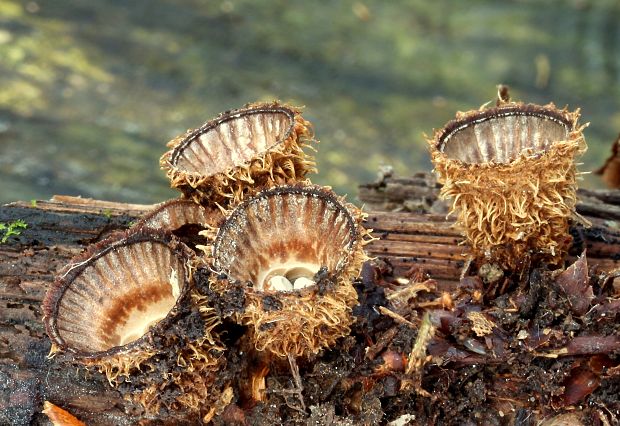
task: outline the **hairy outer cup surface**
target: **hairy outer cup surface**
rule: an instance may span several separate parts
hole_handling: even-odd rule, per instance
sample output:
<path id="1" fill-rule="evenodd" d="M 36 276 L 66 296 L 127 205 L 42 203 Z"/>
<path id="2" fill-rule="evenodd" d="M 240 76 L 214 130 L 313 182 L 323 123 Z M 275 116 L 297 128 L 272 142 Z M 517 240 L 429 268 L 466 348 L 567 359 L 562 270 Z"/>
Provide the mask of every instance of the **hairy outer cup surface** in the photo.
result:
<path id="1" fill-rule="evenodd" d="M 429 142 L 432 160 L 442 187 L 441 196 L 453 199 L 452 212 L 456 212 L 458 225 L 462 228 L 478 261 L 497 263 L 505 269 L 516 269 L 534 259 L 556 264 L 562 260 L 571 242 L 567 224 L 573 214 L 576 200 L 576 175 L 575 156 L 584 152 L 586 147 L 582 132 L 584 126 L 578 126 L 579 111 L 558 110 L 553 104 L 542 106 L 518 103 L 506 103 L 498 107 L 461 113 L 443 128 L 437 131 Z"/>
<path id="2" fill-rule="evenodd" d="M 275 185 L 293 183 L 303 180 L 308 172 L 315 171 L 314 158 L 302 150 L 314 140 L 310 123 L 302 118 L 298 109 L 274 102 L 249 104 L 243 108 L 226 112 L 198 128 L 177 137 L 168 144 L 172 148 L 161 157 L 160 164 L 171 181 L 171 186 L 180 190 L 187 196 L 199 202 L 217 203 L 223 206 L 236 203 L 248 196 Z"/>
<path id="3" fill-rule="evenodd" d="M 362 228 L 363 214 L 353 206 L 346 204 L 328 189 L 310 185 L 275 187 L 246 200 L 233 210 L 220 228 L 213 247 L 213 262 L 215 269 L 225 273 L 230 282 L 245 283 L 245 308 L 235 316 L 239 322 L 251 327 L 256 348 L 285 358 L 288 354 L 300 356 L 315 354 L 322 348 L 333 345 L 337 339 L 349 333 L 349 327 L 353 320 L 351 309 L 357 302 L 357 295 L 351 281 L 358 275 L 366 256 L 363 247 L 368 231 Z M 227 291 L 224 284 L 219 291 Z"/>

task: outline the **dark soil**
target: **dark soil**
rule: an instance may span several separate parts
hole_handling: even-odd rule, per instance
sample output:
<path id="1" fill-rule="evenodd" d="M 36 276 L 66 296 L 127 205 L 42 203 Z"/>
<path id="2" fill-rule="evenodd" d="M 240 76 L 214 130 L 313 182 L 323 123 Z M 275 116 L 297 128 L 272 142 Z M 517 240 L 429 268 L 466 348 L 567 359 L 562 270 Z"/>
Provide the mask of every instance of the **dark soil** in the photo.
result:
<path id="1" fill-rule="evenodd" d="M 341 339 L 337 346 L 312 359 L 298 360 L 302 390 L 297 387 L 288 362 L 250 353 L 253 349 L 244 338 L 244 329 L 230 325 L 227 370 L 238 373 L 225 375 L 234 379 L 235 399 L 213 422 L 217 425 L 262 425 L 266 424 L 331 425 L 387 424 L 398 419 L 400 424 L 431 425 L 537 425 L 542 420 L 573 411 L 571 421 L 586 424 L 618 424 L 620 417 L 620 300 L 613 298 L 614 288 L 612 279 L 588 276 L 585 255 L 565 272 L 539 267 L 515 278 L 505 276 L 492 292 L 477 275 L 466 277 L 450 291 L 438 291 L 432 280 L 426 282 L 429 289 L 408 300 L 387 299 L 386 294 L 421 281 L 424 277 L 412 270 L 408 282 L 392 275 L 390 265 L 379 259 L 366 264 L 360 278 L 356 283 L 360 304 L 354 311 L 357 320 L 350 335 Z M 427 344 L 423 365 L 407 373 L 407 363 L 417 338 L 419 326 L 426 312 L 433 326 L 434 335 Z M 269 369 L 265 401 L 254 401 L 247 391 L 247 382 L 257 368 L 255 363 L 268 363 Z M 242 294 L 230 294 L 230 303 L 238 310 Z M 208 271 L 197 273 L 199 287 L 205 287 Z M 397 319 L 379 313 L 379 307 L 390 309 Z M 509 289 L 497 296 L 498 288 Z M 276 309 L 279 301 L 270 301 Z M 220 307 L 228 302 L 219 300 Z"/>
<path id="2" fill-rule="evenodd" d="M 297 379 L 288 360 L 273 359 L 253 349 L 246 329 L 226 319 L 218 329 L 226 349 L 222 354 L 222 367 L 212 385 L 213 395 L 230 386 L 233 391 L 232 402 L 212 419 L 214 425 L 373 425 L 377 424 L 412 425 L 533 425 L 558 416 L 571 416 L 551 424 L 620 425 L 620 279 L 613 274 L 602 276 L 589 269 L 585 253 L 565 270 L 536 265 L 518 274 L 499 274 L 492 265 L 469 269 L 467 276 L 452 284 L 436 283 L 415 268 L 398 275 L 387 260 L 377 259 L 365 264 L 356 285 L 360 304 L 352 311 L 356 318 L 350 334 L 314 358 L 295 360 L 300 373 Z M 153 359 L 154 367 L 141 372 L 141 378 L 121 384 L 119 391 L 129 396 L 158 381 L 162 371 L 178 372 L 176 352 L 199 338 L 204 320 L 188 306 L 157 345 L 168 349 Z M 241 283 L 223 296 L 209 290 L 210 270 L 198 269 L 195 274 L 196 289 L 207 296 L 220 317 L 228 317 L 244 308 L 246 284 Z M 169 409 L 181 390 L 171 385 L 161 388 L 162 410 L 143 424 L 197 424 L 209 408 L 208 402 L 199 417 Z M 253 400 L 251 386 L 252 378 L 267 371 L 263 401 Z M 35 383 L 16 386 L 6 382 L 19 393 L 34 393 Z M 425 340 L 421 358 L 411 356 L 414 345 Z M 580 252 L 587 238 L 575 239 L 572 255 Z M 279 309 L 280 301 L 275 298 L 264 298 L 269 309 Z M 186 238 L 194 229 L 176 233 L 190 245 L 197 242 Z M 18 422 L 33 415 L 10 414 Z M 399 290 L 419 288 L 399 298 Z M 326 291 L 332 281 L 318 280 Z M 425 321 L 431 325 L 431 332 L 423 333 Z M 91 378 L 103 381 L 97 372 Z M 36 353 L 47 353 L 47 347 Z"/>

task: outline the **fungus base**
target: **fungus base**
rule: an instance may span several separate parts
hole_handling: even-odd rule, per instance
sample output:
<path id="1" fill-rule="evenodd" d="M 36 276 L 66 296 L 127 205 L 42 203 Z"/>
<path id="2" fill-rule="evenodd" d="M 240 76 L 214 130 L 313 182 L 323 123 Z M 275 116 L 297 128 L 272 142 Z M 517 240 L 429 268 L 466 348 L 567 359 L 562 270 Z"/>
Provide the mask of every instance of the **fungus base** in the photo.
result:
<path id="1" fill-rule="evenodd" d="M 324 348 L 333 346 L 338 339 L 350 333 L 350 326 L 353 322 L 352 307 L 358 304 L 356 291 L 351 283 L 342 283 L 322 294 L 314 286 L 307 289 L 288 293 L 279 292 L 275 294 L 252 292 L 246 294 L 246 306 L 244 312 L 238 315 L 238 322 L 251 327 L 255 348 L 260 351 L 266 351 L 283 358 L 290 354 L 297 357 L 314 355 Z"/>

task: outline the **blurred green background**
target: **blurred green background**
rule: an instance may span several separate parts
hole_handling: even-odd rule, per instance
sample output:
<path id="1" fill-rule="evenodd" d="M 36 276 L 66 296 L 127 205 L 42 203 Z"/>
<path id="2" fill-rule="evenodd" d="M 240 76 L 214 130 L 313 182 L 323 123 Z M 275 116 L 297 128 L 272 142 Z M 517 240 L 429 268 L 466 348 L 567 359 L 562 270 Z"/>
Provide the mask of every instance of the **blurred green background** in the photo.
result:
<path id="1" fill-rule="evenodd" d="M 607 156 L 620 127 L 620 3 L 616 0 L 517 1 L 379 0 L 368 1 L 198 0 L 48 0 L 34 1 L 0 0 L 0 202 L 48 198 L 57 193 L 122 201 L 152 203 L 176 196 L 157 165 L 168 139 L 225 111 L 252 101 L 277 99 L 306 107 L 304 116 L 313 122 L 320 143 L 318 156 L 319 174 L 313 180 L 354 196 L 357 184 L 374 180 L 379 165 L 391 164 L 400 175 L 431 168 L 423 136 L 444 125 L 459 110 L 474 109 L 496 97 L 496 83 L 509 84 L 513 98 L 536 103 L 554 103 L 582 109 L 583 119 L 592 123 L 585 133 L 590 147 L 581 170 L 597 168 Z M 599 185 L 596 177 L 589 177 L 588 185 Z"/>

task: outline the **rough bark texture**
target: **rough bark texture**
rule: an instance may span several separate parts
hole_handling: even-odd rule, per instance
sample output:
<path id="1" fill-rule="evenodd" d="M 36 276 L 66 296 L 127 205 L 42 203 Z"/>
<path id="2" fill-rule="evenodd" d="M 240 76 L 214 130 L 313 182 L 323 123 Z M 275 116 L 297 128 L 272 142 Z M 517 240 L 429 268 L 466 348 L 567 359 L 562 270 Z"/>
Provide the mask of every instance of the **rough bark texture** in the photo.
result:
<path id="1" fill-rule="evenodd" d="M 415 264 L 437 281 L 457 282 L 459 278 L 461 269 L 468 258 L 469 252 L 461 232 L 454 225 L 451 218 L 445 218 L 449 208 L 446 202 L 438 199 L 438 185 L 431 174 L 420 173 L 408 178 L 384 176 L 377 182 L 360 186 L 359 198 L 369 213 L 368 225 L 379 239 L 367 248 L 372 255 L 389 259 L 401 274 Z M 578 191 L 579 199 L 577 211 L 585 220 L 575 220 L 571 228 L 573 243 L 570 252 L 573 258 L 582 253 L 586 248 L 590 269 L 597 272 L 613 271 L 620 266 L 620 191 L 610 190 L 592 190 L 582 189 Z"/>
<path id="2" fill-rule="evenodd" d="M 42 322 L 41 302 L 57 270 L 88 245 L 99 240 L 112 231 L 125 228 L 149 206 L 144 206 L 110 203 L 66 197 L 56 197 L 48 202 L 39 202 L 34 206 L 28 203 L 13 203 L 0 208 L 0 222 L 9 223 L 19 218 L 28 224 L 26 229 L 0 246 L 0 425 L 49 424 L 42 412 L 44 400 L 51 401 L 73 413 L 88 424 L 135 424 L 140 418 L 131 415 L 132 410 L 99 374 L 88 375 L 82 370 L 70 369 L 58 359 L 48 360 L 47 356 L 51 345 Z"/>
<path id="3" fill-rule="evenodd" d="M 0 246 L 0 425 L 50 424 L 41 412 L 44 400 L 48 400 L 72 413 L 89 425 L 136 424 L 141 418 L 137 409 L 124 401 L 98 374 L 90 374 L 81 369 L 70 368 L 58 358 L 46 359 L 50 346 L 42 321 L 41 302 L 55 272 L 89 244 L 98 241 L 112 231 L 126 228 L 150 206 L 111 203 L 67 197 L 56 197 L 47 202 L 40 201 L 35 205 L 19 202 L 0 207 L 0 222 L 6 223 L 20 219 L 28 224 L 27 228 Z M 368 248 L 372 255 L 386 259 L 395 267 L 394 276 L 401 275 L 415 266 L 438 281 L 439 286 L 452 287 L 457 283 L 468 254 L 460 233 L 445 216 L 446 206 L 437 200 L 437 186 L 430 175 L 421 174 L 408 178 L 397 179 L 386 175 L 379 183 L 362 186 L 359 197 L 371 211 L 367 220 L 377 239 Z M 580 191 L 579 213 L 592 222 L 591 228 L 577 222 L 572 229 L 574 240 L 572 255 L 578 255 L 586 248 L 589 268 L 600 274 L 613 274 L 620 260 L 620 191 Z M 149 419 L 151 424 L 162 424 L 159 419 Z"/>

